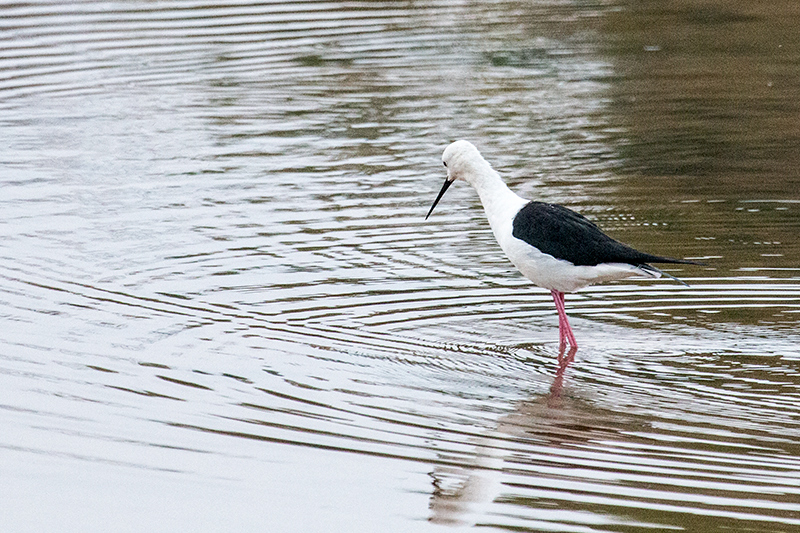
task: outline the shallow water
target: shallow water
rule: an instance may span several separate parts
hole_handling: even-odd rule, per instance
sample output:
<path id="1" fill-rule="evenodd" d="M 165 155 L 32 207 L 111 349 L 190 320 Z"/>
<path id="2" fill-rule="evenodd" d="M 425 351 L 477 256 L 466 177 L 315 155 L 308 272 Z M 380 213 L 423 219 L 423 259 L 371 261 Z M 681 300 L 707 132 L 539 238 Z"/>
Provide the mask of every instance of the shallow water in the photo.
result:
<path id="1" fill-rule="evenodd" d="M 519 531 L 800 530 L 800 196 L 800 86 L 796 4 L 788 1 L 753 7 L 674 1 L 656 5 L 615 2 L 320 2 L 211 4 L 178 2 L 4 3 L 0 28 L 0 317 L 1 516 L 8 531 L 178 531 L 421 531 L 482 527 Z M 455 138 L 470 138 L 520 194 L 577 208 L 614 236 L 649 252 L 701 260 L 706 266 L 667 269 L 688 283 L 629 281 L 588 288 L 566 299 L 580 348 L 576 353 L 559 353 L 556 315 L 549 294 L 519 277 L 495 244 L 474 190 L 454 185 L 428 222 L 423 218 L 443 180 L 440 151 Z"/>

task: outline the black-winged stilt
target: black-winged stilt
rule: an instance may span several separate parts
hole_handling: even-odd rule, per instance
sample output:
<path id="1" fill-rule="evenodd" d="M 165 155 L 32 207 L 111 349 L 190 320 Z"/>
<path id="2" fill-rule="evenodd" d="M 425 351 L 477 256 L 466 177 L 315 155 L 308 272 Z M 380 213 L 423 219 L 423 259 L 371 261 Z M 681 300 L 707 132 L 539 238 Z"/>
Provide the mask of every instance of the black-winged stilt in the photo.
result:
<path id="1" fill-rule="evenodd" d="M 443 152 L 442 159 L 447 171 L 447 177 L 426 218 L 430 215 L 451 184 L 458 179 L 463 179 L 475 188 L 479 195 L 492 230 L 503 251 L 520 272 L 537 286 L 550 290 L 558 312 L 560 344 L 578 347 L 565 311 L 564 293 L 573 292 L 591 284 L 637 276 L 657 279 L 664 273 L 647 263 L 671 263 L 698 264 L 690 261 L 657 256 L 638 251 L 607 236 L 593 223 L 581 215 L 563 206 L 523 199 L 508 188 L 497 173 L 469 141 L 459 140 L 448 146 Z"/>

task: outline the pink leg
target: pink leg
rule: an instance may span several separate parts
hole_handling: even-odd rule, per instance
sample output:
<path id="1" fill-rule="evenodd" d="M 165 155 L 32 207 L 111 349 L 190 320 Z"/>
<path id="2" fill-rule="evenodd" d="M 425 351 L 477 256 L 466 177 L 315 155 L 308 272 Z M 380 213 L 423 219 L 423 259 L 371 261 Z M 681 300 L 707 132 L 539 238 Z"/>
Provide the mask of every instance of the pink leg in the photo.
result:
<path id="1" fill-rule="evenodd" d="M 577 347 L 577 343 L 566 315 L 565 308 L 564 293 L 559 291 L 552 290 L 551 292 L 557 309 L 559 320 L 559 327 L 560 345 L 568 344 L 573 347 Z"/>
<path id="2" fill-rule="evenodd" d="M 562 325 L 562 313 L 561 309 L 564 304 L 561 300 L 561 293 L 553 292 L 553 296 L 556 306 L 558 314 L 559 322 L 559 335 L 560 347 L 563 349 L 565 346 L 567 341 L 566 340 L 565 330 Z"/>

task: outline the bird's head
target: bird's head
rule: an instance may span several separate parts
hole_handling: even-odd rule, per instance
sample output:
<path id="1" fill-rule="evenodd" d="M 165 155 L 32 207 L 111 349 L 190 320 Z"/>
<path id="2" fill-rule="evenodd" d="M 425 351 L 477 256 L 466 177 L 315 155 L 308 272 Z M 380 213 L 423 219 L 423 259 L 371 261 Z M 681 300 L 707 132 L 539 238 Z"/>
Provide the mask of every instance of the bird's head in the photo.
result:
<path id="1" fill-rule="evenodd" d="M 435 201 L 426 216 L 427 219 L 446 191 L 455 180 L 461 179 L 468 180 L 471 171 L 480 163 L 485 161 L 475 146 L 468 141 L 464 140 L 459 140 L 450 144 L 444 151 L 442 155 L 442 161 L 447 170 L 447 176 L 443 185 Z"/>
<path id="2" fill-rule="evenodd" d="M 484 161 L 476 147 L 468 141 L 464 140 L 459 140 L 450 144 L 444 151 L 442 155 L 442 161 L 447 170 L 447 179 L 452 182 L 458 179 L 465 179 L 465 176 L 480 162 Z"/>

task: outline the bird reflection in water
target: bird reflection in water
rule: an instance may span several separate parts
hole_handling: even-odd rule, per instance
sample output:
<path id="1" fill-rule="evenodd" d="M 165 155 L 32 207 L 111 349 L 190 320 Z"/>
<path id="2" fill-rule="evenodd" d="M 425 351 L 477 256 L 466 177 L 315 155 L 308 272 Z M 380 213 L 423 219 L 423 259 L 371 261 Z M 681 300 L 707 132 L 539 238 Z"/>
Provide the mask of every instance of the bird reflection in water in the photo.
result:
<path id="1" fill-rule="evenodd" d="M 525 444 L 532 440 L 539 443 L 543 439 L 556 445 L 569 441 L 589 440 L 585 430 L 594 436 L 595 430 L 600 428 L 583 426 L 579 420 L 585 415 L 575 411 L 568 398 L 563 396 L 566 371 L 574 360 L 577 352 L 577 347 L 567 347 L 562 344 L 558 353 L 556 373 L 547 395 L 539 396 L 520 402 L 515 411 L 500 419 L 496 428 L 485 435 L 474 439 L 475 448 L 474 455 L 468 457 L 440 454 L 440 462 L 431 473 L 433 489 L 430 501 L 430 521 L 439 524 L 457 526 L 474 525 L 487 516 L 489 508 L 500 494 L 502 486 L 501 479 L 508 459 L 525 454 Z"/>
<path id="2" fill-rule="evenodd" d="M 557 360 L 558 362 L 555 378 L 550 388 L 550 393 L 548 399 L 548 405 L 553 406 L 560 398 L 563 386 L 565 372 L 569 366 L 574 360 L 577 350 L 577 346 L 571 346 L 568 350 L 565 344 L 561 344 Z"/>

